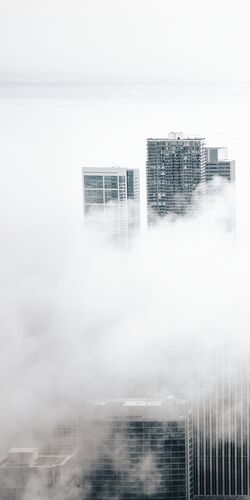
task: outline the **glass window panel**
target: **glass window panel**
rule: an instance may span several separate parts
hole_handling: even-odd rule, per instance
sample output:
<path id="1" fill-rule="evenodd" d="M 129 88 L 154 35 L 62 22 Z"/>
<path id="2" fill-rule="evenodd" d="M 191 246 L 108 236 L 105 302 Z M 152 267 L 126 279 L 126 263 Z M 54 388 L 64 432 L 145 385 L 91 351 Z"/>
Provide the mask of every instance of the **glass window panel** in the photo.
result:
<path id="1" fill-rule="evenodd" d="M 106 190 L 105 193 L 105 200 L 106 204 L 108 202 L 117 202 L 118 198 L 118 190 Z"/>
<path id="2" fill-rule="evenodd" d="M 89 215 L 92 215 L 96 213 L 100 214 L 100 215 L 104 213 L 104 205 L 100 204 L 95 205 L 91 204 L 92 205 L 85 205 L 85 213 Z"/>
<path id="3" fill-rule="evenodd" d="M 87 204 L 103 203 L 103 190 L 85 190 L 85 203 Z"/>
<path id="4" fill-rule="evenodd" d="M 118 185 L 118 180 L 117 176 L 105 176 L 104 181 L 105 188 L 112 189 L 117 189 Z"/>
<path id="5" fill-rule="evenodd" d="M 98 189 L 103 188 L 103 177 L 99 175 L 84 175 L 84 182 L 85 188 L 94 188 Z"/>

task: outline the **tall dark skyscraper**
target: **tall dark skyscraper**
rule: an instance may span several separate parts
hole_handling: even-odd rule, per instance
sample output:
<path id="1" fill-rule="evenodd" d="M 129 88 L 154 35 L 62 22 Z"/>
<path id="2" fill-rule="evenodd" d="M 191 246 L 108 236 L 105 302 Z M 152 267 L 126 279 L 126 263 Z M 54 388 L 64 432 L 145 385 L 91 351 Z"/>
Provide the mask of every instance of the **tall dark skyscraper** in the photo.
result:
<path id="1" fill-rule="evenodd" d="M 93 424 L 99 434 L 104 431 L 105 440 L 101 447 L 101 452 L 96 462 L 92 466 L 90 461 L 86 479 L 91 486 L 89 499 L 99 498 L 105 493 L 111 498 L 136 499 L 144 500 L 151 499 L 187 500 L 192 498 L 193 494 L 192 473 L 192 421 L 186 402 L 178 400 L 172 399 L 168 400 L 135 400 L 105 401 L 100 403 L 98 408 L 100 421 Z"/>
<path id="2" fill-rule="evenodd" d="M 146 166 L 147 176 L 147 195 L 148 223 L 151 224 L 155 221 L 156 216 L 164 216 L 171 213 L 181 215 L 185 214 L 188 210 L 194 192 L 199 184 L 202 195 L 205 189 L 205 175 L 206 153 L 205 142 L 204 138 L 184 138 L 181 133 L 170 133 L 167 138 L 149 138 L 147 141 L 147 162 Z"/>
<path id="3" fill-rule="evenodd" d="M 51 438 L 53 447 L 72 450 L 77 446 L 79 467 L 82 472 L 81 486 L 86 488 L 86 500 L 109 498 L 117 498 L 127 500 L 191 500 L 193 496 L 193 474 L 192 425 L 192 414 L 185 401 L 172 398 L 163 399 L 129 399 L 103 400 L 88 405 L 83 415 L 78 419 L 66 422 L 57 429 L 57 435 Z"/>
<path id="4" fill-rule="evenodd" d="M 249 369 L 246 363 L 234 362 L 225 348 L 222 352 L 216 352 L 210 368 L 199 380 L 200 385 L 197 402 L 194 412 L 194 439 L 193 443 L 194 457 L 194 495 L 214 495 L 218 496 L 225 495 L 250 495 L 250 396 Z M 213 383 L 208 382 L 211 376 Z M 214 372 L 217 376 L 212 378 Z"/>

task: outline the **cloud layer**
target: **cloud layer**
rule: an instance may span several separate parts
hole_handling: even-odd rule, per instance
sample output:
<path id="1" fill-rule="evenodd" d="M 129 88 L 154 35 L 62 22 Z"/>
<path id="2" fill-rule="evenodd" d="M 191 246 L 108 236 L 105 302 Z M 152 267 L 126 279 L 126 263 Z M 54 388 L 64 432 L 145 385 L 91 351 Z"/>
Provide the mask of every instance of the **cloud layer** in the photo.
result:
<path id="1" fill-rule="evenodd" d="M 234 195 L 229 187 L 225 187 L 222 195 L 212 195 L 197 216 L 174 221 L 166 219 L 151 231 L 141 234 L 128 252 L 104 244 L 101 238 L 79 227 L 62 226 L 63 221 L 58 221 L 52 228 L 34 224 L 25 235 L 25 241 L 21 239 L 20 228 L 11 227 L 13 248 L 6 248 L 1 261 L 1 356 L 0 368 L 2 385 L 1 406 L 7 410 L 0 413 L 0 428 L 5 437 L 25 442 L 25 427 L 57 419 L 63 409 L 74 408 L 91 397 L 120 397 L 127 395 L 134 381 L 153 381 L 150 394 L 165 396 L 172 394 L 178 397 L 192 397 L 194 393 L 193 378 L 194 348 L 200 374 L 209 366 L 215 352 L 227 345 L 235 362 L 248 354 L 249 345 L 247 336 L 249 321 L 249 266 L 247 249 L 239 246 L 233 232 L 228 230 L 234 206 Z M 211 382 L 217 375 L 211 372 Z"/>

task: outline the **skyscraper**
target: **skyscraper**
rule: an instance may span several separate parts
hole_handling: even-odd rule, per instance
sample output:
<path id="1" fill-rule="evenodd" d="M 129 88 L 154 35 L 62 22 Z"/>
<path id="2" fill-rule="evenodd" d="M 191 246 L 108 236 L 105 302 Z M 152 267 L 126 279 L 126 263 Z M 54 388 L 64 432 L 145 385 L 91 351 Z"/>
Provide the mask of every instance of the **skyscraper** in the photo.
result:
<path id="1" fill-rule="evenodd" d="M 78 465 L 82 473 L 81 486 L 88 485 L 86 500 L 92 500 L 96 498 L 114 498 L 150 500 L 188 500 L 193 498 L 192 435 L 192 414 L 185 401 L 172 398 L 155 400 L 143 399 L 124 399 L 100 400 L 88 405 L 80 418 L 66 422 L 57 431 L 56 441 L 57 447 L 60 442 L 63 449 L 74 449 L 77 443 L 78 451 Z"/>
<path id="2" fill-rule="evenodd" d="M 95 224 L 98 230 L 103 232 L 107 239 L 115 242 L 122 247 L 127 247 L 130 239 L 138 230 L 140 225 L 140 203 L 139 180 L 139 173 L 138 169 L 128 169 L 116 167 L 110 168 L 82 168 L 83 188 L 83 206 L 84 214 L 91 223 Z"/>
<path id="3" fill-rule="evenodd" d="M 211 181 L 215 176 L 219 176 L 224 178 L 229 181 L 235 181 L 235 160 L 229 160 L 227 156 L 228 155 L 227 148 L 221 147 L 210 147 L 206 149 L 206 181 Z"/>
<path id="4" fill-rule="evenodd" d="M 93 425 L 96 430 L 92 435 L 97 435 L 103 432 L 104 440 L 101 444 L 97 460 L 93 463 L 89 460 L 88 471 L 85 478 L 90 486 L 89 499 L 99 498 L 105 494 L 110 498 L 137 499 L 152 499 L 187 500 L 193 497 L 192 470 L 192 418 L 185 401 L 172 399 L 160 400 L 140 400 L 104 401 L 100 402 L 96 419 Z"/>
<path id="5" fill-rule="evenodd" d="M 200 185 L 200 192 L 203 193 L 205 189 L 205 173 L 206 153 L 205 142 L 204 138 L 184 138 L 181 133 L 170 133 L 167 138 L 149 138 L 147 141 L 147 162 L 146 166 L 147 174 L 147 195 L 148 223 L 151 224 L 155 221 L 156 216 L 164 216 L 171 213 L 181 215 L 185 214 L 189 208 L 192 196 L 198 185 Z"/>
<path id="6" fill-rule="evenodd" d="M 194 440 L 193 444 L 194 470 L 194 494 L 200 496 L 214 495 L 218 496 L 225 495 L 250 495 L 250 391 L 248 363 L 235 362 L 226 348 L 221 352 L 216 352 L 209 368 L 204 375 L 199 377 L 200 389 L 196 406 L 194 410 Z M 213 383 L 207 383 L 212 373 L 216 374 L 213 378 Z"/>

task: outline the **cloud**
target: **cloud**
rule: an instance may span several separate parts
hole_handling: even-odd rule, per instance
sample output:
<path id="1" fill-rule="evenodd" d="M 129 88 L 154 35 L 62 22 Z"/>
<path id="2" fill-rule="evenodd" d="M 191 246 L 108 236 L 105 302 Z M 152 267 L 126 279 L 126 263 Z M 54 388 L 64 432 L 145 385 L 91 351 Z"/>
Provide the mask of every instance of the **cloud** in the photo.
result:
<path id="1" fill-rule="evenodd" d="M 173 221 L 165 219 L 149 232 L 140 235 L 127 253 L 105 244 L 90 232 L 82 230 L 82 226 L 62 229 L 62 220 L 52 228 L 34 223 L 25 237 L 25 245 L 20 239 L 20 228 L 11 227 L 16 259 L 11 261 L 6 274 L 7 257 L 13 259 L 12 252 L 6 252 L 1 262 L 1 342 L 0 367 L 2 386 L 1 405 L 7 410 L 0 415 L 1 428 L 6 435 L 20 432 L 21 424 L 39 418 L 46 422 L 63 405 L 71 407 L 93 396 L 125 394 L 128 378 L 151 379 L 165 388 L 163 393 L 189 397 L 189 386 L 193 345 L 197 343 L 199 364 L 206 363 L 212 353 L 226 341 L 232 342 L 234 358 L 246 354 L 249 345 L 246 333 L 249 319 L 248 304 L 249 292 L 248 288 L 249 268 L 245 250 L 237 247 L 232 231 L 228 231 L 228 220 L 235 199 L 227 186 L 223 195 L 213 195 L 197 216 Z"/>
<path id="2" fill-rule="evenodd" d="M 210 187 L 208 197 L 196 214 L 174 220 L 170 216 L 162 220 L 153 228 L 140 234 L 127 252 L 104 242 L 101 234 L 97 235 L 91 228 L 68 224 L 59 219 L 56 224 L 43 224 L 33 220 L 22 242 L 22 228 L 15 225 L 5 227 L 15 249 L 15 260 L 10 248 L 0 263 L 2 304 L 0 317 L 1 331 L 0 374 L 2 382 L 0 428 L 3 454 L 10 446 L 45 446 L 57 425 L 80 414 L 84 418 L 84 404 L 94 398 L 127 397 L 133 389 L 149 397 L 164 397 L 170 394 L 188 399 L 192 404 L 202 402 L 222 380 L 227 384 L 248 359 L 249 349 L 248 329 L 249 321 L 249 273 L 248 250 L 238 243 L 232 224 L 234 219 L 235 195 L 233 187 L 216 180 Z M 157 488 L 160 478 L 154 467 L 154 456 L 143 456 L 136 472 L 145 488 Z M 225 437 L 225 429 L 232 435 L 229 425 L 232 411 L 237 414 L 242 411 L 242 402 L 235 393 L 217 431 Z M 114 468 L 124 467 L 119 462 L 119 445 L 110 455 Z M 248 373 L 242 370 L 241 388 L 249 384 Z M 108 453 L 104 435 L 100 440 L 100 452 Z M 153 475 L 147 486 L 148 467 Z"/>

